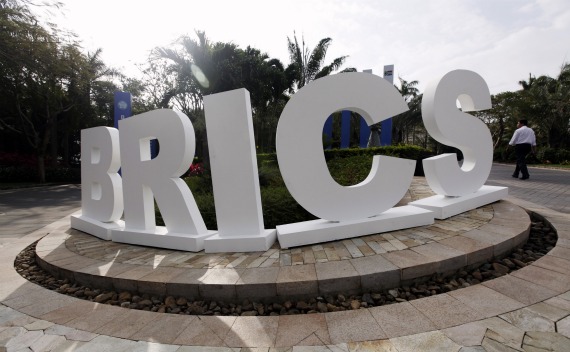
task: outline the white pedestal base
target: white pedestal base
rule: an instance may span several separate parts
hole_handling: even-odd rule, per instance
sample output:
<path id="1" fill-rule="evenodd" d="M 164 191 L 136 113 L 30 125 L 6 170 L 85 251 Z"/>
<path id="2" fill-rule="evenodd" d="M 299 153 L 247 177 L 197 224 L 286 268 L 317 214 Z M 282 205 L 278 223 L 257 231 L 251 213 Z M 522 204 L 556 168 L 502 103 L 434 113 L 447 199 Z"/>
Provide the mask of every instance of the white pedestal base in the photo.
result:
<path id="1" fill-rule="evenodd" d="M 261 235 L 241 236 L 225 236 L 218 234 L 216 234 L 204 240 L 204 248 L 206 253 L 231 252 L 247 252 L 266 251 L 272 246 L 276 239 L 276 229 L 271 229 L 269 230 L 265 230 Z"/>
<path id="2" fill-rule="evenodd" d="M 166 228 L 158 225 L 154 233 L 124 230 L 112 230 L 112 238 L 114 242 L 118 242 L 131 244 L 170 249 L 197 252 L 204 249 L 204 239 L 208 238 L 216 233 L 216 231 L 210 231 L 206 234 L 200 235 L 194 235 L 174 233 L 168 233 Z"/>
<path id="3" fill-rule="evenodd" d="M 112 235 L 110 231 L 124 228 L 124 221 L 120 220 L 115 222 L 107 222 L 109 223 L 102 222 L 85 217 L 80 214 L 76 215 L 72 215 L 70 218 L 70 226 L 75 229 L 92 235 L 104 240 L 112 240 Z"/>
<path id="4" fill-rule="evenodd" d="M 277 226 L 277 237 L 282 248 L 286 248 L 355 237 L 432 224 L 434 223 L 434 217 L 431 211 L 411 206 L 403 206 L 392 208 L 377 216 L 369 218 L 351 221 L 339 222 L 333 222 L 322 219 Z"/>
<path id="5" fill-rule="evenodd" d="M 477 192 L 467 195 L 459 197 L 448 197 L 440 195 L 437 195 L 409 203 L 410 205 L 419 207 L 433 211 L 436 219 L 444 219 L 481 206 L 489 204 L 502 199 L 508 195 L 508 187 L 502 187 L 483 185 Z"/>

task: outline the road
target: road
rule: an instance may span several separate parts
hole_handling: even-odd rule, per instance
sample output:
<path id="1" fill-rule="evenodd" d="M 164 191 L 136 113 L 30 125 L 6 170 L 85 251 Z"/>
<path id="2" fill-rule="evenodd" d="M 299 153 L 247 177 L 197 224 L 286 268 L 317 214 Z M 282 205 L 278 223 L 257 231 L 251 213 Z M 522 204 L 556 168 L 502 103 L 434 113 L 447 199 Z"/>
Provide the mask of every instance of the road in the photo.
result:
<path id="1" fill-rule="evenodd" d="M 9 190 L 0 190 L 0 239 L 19 237 L 34 231 L 47 225 L 77 210 L 80 206 L 81 193 L 79 185 L 60 185 L 58 186 L 53 186 L 26 188 Z"/>
<path id="2" fill-rule="evenodd" d="M 509 187 L 509 195 L 530 202 L 564 213 L 570 213 L 570 170 L 535 168 L 529 168 L 530 178 L 527 180 L 516 179 L 511 176 L 514 170 L 515 165 L 493 164 L 491 173 L 486 184 L 497 186 L 504 186 Z"/>

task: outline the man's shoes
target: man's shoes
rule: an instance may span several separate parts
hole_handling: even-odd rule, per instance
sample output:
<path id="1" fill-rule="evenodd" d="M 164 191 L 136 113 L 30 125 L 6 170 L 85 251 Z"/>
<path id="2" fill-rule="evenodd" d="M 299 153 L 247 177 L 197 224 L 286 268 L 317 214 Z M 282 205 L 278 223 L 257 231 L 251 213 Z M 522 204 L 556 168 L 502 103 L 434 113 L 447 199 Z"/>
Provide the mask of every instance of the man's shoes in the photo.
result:
<path id="1" fill-rule="evenodd" d="M 521 177 L 521 180 L 525 180 L 529 179 L 529 176 L 525 176 L 527 177 Z"/>
<path id="2" fill-rule="evenodd" d="M 514 178 L 518 178 L 518 175 L 514 175 L 513 173 L 512 177 Z"/>

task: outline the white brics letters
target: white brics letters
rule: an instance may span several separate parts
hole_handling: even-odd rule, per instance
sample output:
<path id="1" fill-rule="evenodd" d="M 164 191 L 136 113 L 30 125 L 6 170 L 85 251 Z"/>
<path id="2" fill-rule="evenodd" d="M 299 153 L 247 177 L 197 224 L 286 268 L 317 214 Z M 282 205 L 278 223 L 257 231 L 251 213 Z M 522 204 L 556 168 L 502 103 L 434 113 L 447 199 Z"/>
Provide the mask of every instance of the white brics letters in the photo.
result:
<path id="1" fill-rule="evenodd" d="M 313 81 L 294 94 L 280 117 L 276 139 L 277 156 L 281 173 L 291 195 L 306 209 L 321 219 L 279 226 L 275 229 L 264 229 L 249 94 L 243 89 L 206 96 L 204 102 L 218 230 L 208 231 L 190 191 L 180 176 L 187 170 L 194 157 L 195 139 L 192 123 L 184 114 L 170 110 L 157 110 L 135 116 L 120 122 L 120 130 L 98 127 L 82 131 L 82 214 L 72 216 L 71 227 L 113 241 L 189 251 L 224 252 L 266 251 L 277 237 L 282 248 L 304 245 L 430 224 L 437 218 L 447 217 L 501 199 L 507 188 L 484 186 L 492 161 L 492 143 L 486 125 L 464 112 L 490 107 L 489 91 L 483 79 L 471 71 L 453 71 L 429 86 L 424 95 L 422 107 L 426 129 L 437 141 L 459 148 L 466 158 L 460 168 L 453 154 L 423 160 L 428 184 L 439 195 L 400 207 L 394 207 L 407 191 L 413 176 L 416 161 L 375 155 L 369 176 L 359 184 L 347 187 L 337 184 L 328 172 L 322 147 L 322 131 L 326 118 L 335 111 L 350 110 L 359 113 L 369 125 L 406 111 L 408 106 L 394 87 L 377 75 L 358 73 L 342 73 Z M 154 199 L 160 210 L 166 226 L 160 227 L 155 225 Z M 157 138 L 160 148 L 158 156 L 151 160 L 149 142 Z M 458 110 L 455 103 L 458 98 L 464 113 Z M 124 198 L 124 222 L 120 220 Z M 121 166 L 122 178 L 117 172 Z"/>
<path id="2" fill-rule="evenodd" d="M 433 223 L 431 212 L 411 207 L 396 208 L 386 212 L 401 200 L 411 183 L 416 161 L 384 156 L 374 156 L 371 171 L 368 177 L 359 184 L 347 187 L 339 185 L 329 173 L 324 156 L 322 142 L 323 125 L 330 114 L 340 110 L 351 110 L 357 112 L 371 125 L 408 110 L 407 104 L 392 84 L 382 78 L 368 73 L 351 73 L 325 77 L 310 83 L 294 95 L 286 106 L 279 120 L 276 139 L 277 156 L 281 173 L 288 190 L 298 203 L 311 213 L 322 219 L 293 224 L 277 226 L 278 239 L 283 248 L 329 241 Z M 375 92 L 370 95 L 363 92 Z"/>
<path id="3" fill-rule="evenodd" d="M 205 239 L 205 252 L 218 252 L 267 251 L 275 241 L 276 230 L 265 230 L 263 220 L 259 182 L 249 93 L 244 88 L 204 97 L 204 103 L 213 188 L 218 229 L 218 234 Z"/>
<path id="4" fill-rule="evenodd" d="M 82 192 L 82 210 L 84 215 L 89 218 L 103 222 L 110 222 L 119 220 L 123 212 L 123 205 L 121 177 L 117 173 L 120 167 L 119 146 L 119 132 L 115 129 L 104 127 L 98 127 L 81 131 L 82 140 L 81 149 L 82 156 L 81 175 L 83 183 Z"/>
<path id="5" fill-rule="evenodd" d="M 183 180 L 179 178 L 189 167 L 193 159 L 195 150 L 195 136 L 193 127 L 190 121 L 184 114 L 171 110 L 161 109 L 138 115 L 132 118 L 121 120 L 119 124 L 121 139 L 121 152 L 123 183 L 123 192 L 125 207 L 125 228 L 120 230 L 112 230 L 113 241 L 135 244 L 198 251 L 203 249 L 203 240 L 213 234 L 207 230 L 192 194 Z M 165 228 L 157 228 L 155 220 L 154 198 L 165 222 Z M 150 143 L 151 139 L 157 139 L 161 150 L 155 159 L 150 158 Z"/>
<path id="6" fill-rule="evenodd" d="M 493 153 L 492 148 L 492 137 L 484 122 L 464 112 L 491 109 L 490 91 L 482 77 L 472 71 L 457 70 L 444 75 L 440 80 L 432 82 L 426 89 L 422 101 L 422 115 L 425 127 L 430 135 L 440 143 L 460 149 L 464 157 L 463 164 L 460 168 L 455 154 L 445 154 L 423 160 L 426 179 L 432 190 L 438 194 L 449 196 L 461 196 L 476 192 L 486 181 L 491 170 Z M 456 104 L 458 99 L 463 112 L 457 109 Z"/>
<path id="7" fill-rule="evenodd" d="M 507 195 L 508 189 L 504 187 L 483 186 L 487 179 L 492 167 L 493 150 L 491 134 L 483 122 L 464 112 L 491 109 L 491 102 L 489 89 L 482 77 L 471 71 L 457 70 L 448 73 L 438 80 L 432 81 L 426 88 L 422 101 L 422 117 L 428 133 L 439 142 L 460 149 L 464 157 L 462 167 L 458 165 L 456 154 L 444 154 L 423 160 L 425 176 L 430 188 L 438 195 L 410 203 L 414 205 L 434 211 L 435 218 L 443 219 L 501 199 Z M 456 108 L 456 100 L 460 103 L 463 112 Z"/>
<path id="8" fill-rule="evenodd" d="M 414 173 L 415 161 L 384 156 L 374 156 L 371 172 L 367 178 L 359 184 L 348 187 L 340 186 L 330 175 L 324 156 L 322 141 L 323 125 L 332 112 L 343 110 L 351 110 L 361 115 L 369 125 L 379 122 L 408 110 L 407 104 L 394 86 L 382 78 L 368 73 L 352 73 L 325 77 L 310 83 L 293 96 L 284 109 L 279 119 L 276 138 L 276 148 L 278 161 L 282 177 L 289 191 L 296 201 L 308 211 L 319 218 L 334 221 L 345 221 L 362 219 L 378 215 L 389 209 L 399 201 L 408 189 Z M 374 94 L 361 94 L 364 92 L 374 92 Z M 391 170 L 384 173 L 380 170 Z"/>
<path id="9" fill-rule="evenodd" d="M 71 217 L 71 227 L 91 234 L 97 237 L 107 240 L 111 240 L 111 229 L 122 227 L 121 218 L 123 211 L 122 183 L 118 171 L 120 166 L 119 141 L 119 135 L 118 130 L 106 127 L 96 127 L 81 131 L 81 170 L 82 186 L 81 190 L 82 204 L 82 215 Z"/>

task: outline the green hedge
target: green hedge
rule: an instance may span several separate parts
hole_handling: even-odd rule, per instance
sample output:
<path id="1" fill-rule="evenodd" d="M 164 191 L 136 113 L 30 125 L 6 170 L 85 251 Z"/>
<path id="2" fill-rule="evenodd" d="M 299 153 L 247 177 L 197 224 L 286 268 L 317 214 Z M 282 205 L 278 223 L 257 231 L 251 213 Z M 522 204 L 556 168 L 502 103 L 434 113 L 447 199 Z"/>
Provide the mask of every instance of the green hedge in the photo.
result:
<path id="1" fill-rule="evenodd" d="M 570 151 L 565 149 L 553 148 L 540 148 L 537 153 L 537 158 L 544 164 L 566 164 L 570 163 Z"/>
<path id="2" fill-rule="evenodd" d="M 266 187 L 261 189 L 261 200 L 263 209 L 264 223 L 265 228 L 274 228 L 278 225 L 310 220 L 315 218 L 298 204 L 292 197 L 285 187 Z M 195 200 L 205 223 L 208 229 L 213 230 L 217 229 L 217 225 L 213 193 L 194 193 Z M 157 225 L 164 225 L 163 219 L 157 207 L 156 216 Z"/>
<path id="3" fill-rule="evenodd" d="M 570 164 L 570 151 L 565 149 L 543 147 L 538 149 L 536 155 L 528 154 L 526 161 L 530 164 L 538 163 L 541 164 Z M 516 162 L 515 147 L 510 147 L 508 148 L 498 148 L 494 150 L 493 159 L 494 161 L 511 162 Z"/>
<path id="4" fill-rule="evenodd" d="M 8 166 L 4 167 L 0 167 L 0 182 L 37 182 L 39 178 L 37 170 L 35 167 L 27 166 Z M 62 183 L 60 182 L 79 183 L 81 180 L 81 173 L 80 168 L 61 167 L 49 168 L 51 167 L 46 168 L 46 182 L 51 182 Z"/>
<path id="5" fill-rule="evenodd" d="M 261 189 L 261 200 L 263 208 L 264 224 L 266 228 L 274 228 L 278 225 L 305 221 L 315 219 L 315 217 L 302 208 L 293 198 L 285 186 L 278 167 L 277 159 L 275 154 L 260 154 L 257 156 L 259 171 L 259 178 Z M 420 160 L 417 164 L 421 165 L 421 159 L 432 155 L 429 151 L 415 146 L 394 146 L 363 149 L 356 148 L 352 149 L 337 149 L 325 151 L 325 156 L 329 170 L 332 176 L 339 184 L 347 186 L 362 182 L 369 174 L 371 167 L 373 155 L 379 154 L 415 160 Z M 193 194 L 204 221 L 208 229 L 216 229 L 217 225 L 211 179 L 207 172 L 200 176 L 193 176 L 184 178 Z M 162 218 L 157 210 L 157 224 L 163 225 Z"/>
<path id="6" fill-rule="evenodd" d="M 343 159 L 360 156 L 367 156 L 371 158 L 374 155 L 383 155 L 397 157 L 407 159 L 416 160 L 416 165 L 415 176 L 424 176 L 423 172 L 422 161 L 424 159 L 435 155 L 434 153 L 424 148 L 418 146 L 408 145 L 400 145 L 396 146 L 391 146 L 364 148 L 331 149 L 323 151 L 328 164 L 331 160 L 338 159 Z M 267 166 L 271 167 L 277 164 L 277 158 L 275 153 L 268 153 L 266 154 L 258 154 L 257 157 L 260 173 L 262 175 L 264 166 Z M 368 170 L 370 170 L 371 161 L 368 165 Z M 362 161 L 367 159 L 357 159 Z"/>
<path id="7" fill-rule="evenodd" d="M 325 150 L 325 158 L 328 160 L 336 158 L 343 158 L 355 156 L 366 155 L 370 156 L 375 155 L 384 155 L 415 160 L 417 161 L 435 155 L 430 151 L 419 146 L 407 145 L 399 145 L 397 146 L 390 146 L 366 148 L 358 148 L 336 149 Z"/>

